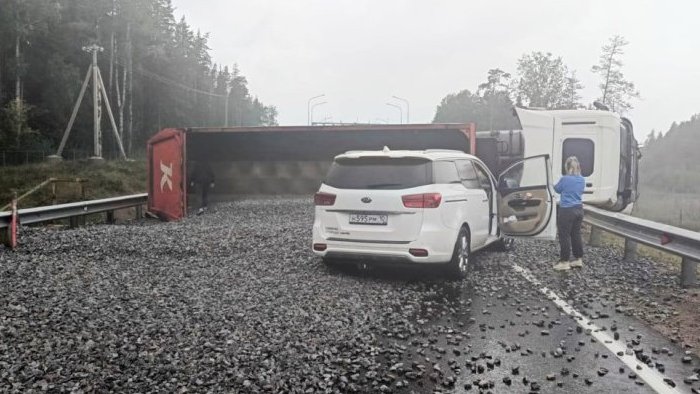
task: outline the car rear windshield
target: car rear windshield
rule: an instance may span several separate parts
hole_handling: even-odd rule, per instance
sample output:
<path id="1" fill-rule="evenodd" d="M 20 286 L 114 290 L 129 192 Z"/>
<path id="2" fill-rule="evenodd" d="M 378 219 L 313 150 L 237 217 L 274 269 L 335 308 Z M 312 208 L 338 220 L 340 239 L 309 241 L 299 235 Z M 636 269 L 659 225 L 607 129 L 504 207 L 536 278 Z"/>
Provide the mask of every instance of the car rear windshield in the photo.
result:
<path id="1" fill-rule="evenodd" d="M 336 160 L 331 167 L 324 184 L 341 189 L 385 189 L 390 190 L 411 188 L 430 184 L 430 161 L 418 158 L 399 158 L 366 157 L 362 158 Z"/>

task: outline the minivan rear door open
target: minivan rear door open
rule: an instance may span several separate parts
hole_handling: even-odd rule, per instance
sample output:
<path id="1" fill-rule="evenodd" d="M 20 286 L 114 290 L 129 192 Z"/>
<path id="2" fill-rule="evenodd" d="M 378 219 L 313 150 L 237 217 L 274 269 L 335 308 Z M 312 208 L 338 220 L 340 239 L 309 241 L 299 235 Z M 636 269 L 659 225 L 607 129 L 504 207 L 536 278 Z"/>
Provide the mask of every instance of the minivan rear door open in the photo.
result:
<path id="1" fill-rule="evenodd" d="M 554 240 L 556 236 L 556 228 L 555 205 L 553 197 L 551 165 L 550 156 L 545 154 L 527 158 L 513 164 L 500 174 L 498 182 L 498 212 L 499 224 L 502 234 L 510 236 L 526 236 L 541 239 Z"/>

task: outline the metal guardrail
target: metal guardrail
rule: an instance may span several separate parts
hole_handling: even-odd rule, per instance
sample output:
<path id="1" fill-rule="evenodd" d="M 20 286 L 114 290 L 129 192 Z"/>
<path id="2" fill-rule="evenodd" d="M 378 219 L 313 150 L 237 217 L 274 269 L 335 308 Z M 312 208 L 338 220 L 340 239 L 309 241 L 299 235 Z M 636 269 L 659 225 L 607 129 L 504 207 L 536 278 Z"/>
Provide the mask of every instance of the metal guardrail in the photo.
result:
<path id="1" fill-rule="evenodd" d="M 77 183 L 80 187 L 80 194 L 83 199 L 85 192 L 83 184 L 88 182 L 88 179 L 74 178 L 48 178 L 48 179 L 39 184 L 26 192 L 20 196 L 16 198 L 15 202 L 18 204 L 24 199 L 37 192 L 46 186 L 51 185 L 52 189 L 51 193 L 54 204 L 52 205 L 56 205 L 55 201 L 57 197 L 57 192 L 56 188 L 57 184 L 62 183 Z M 12 207 L 12 202 L 11 202 L 1 208 L 0 207 L 0 212 L 7 209 Z"/>
<path id="2" fill-rule="evenodd" d="M 108 216 L 108 221 L 113 221 L 113 211 L 129 208 L 137 207 L 137 211 L 140 212 L 139 208 L 147 203 L 148 195 L 144 193 L 139 194 L 103 199 L 40 207 L 23 209 L 17 211 L 18 220 L 21 225 L 33 224 L 63 219 L 71 219 L 72 224 L 74 219 L 88 215 L 107 212 Z M 11 211 L 0 212 L 0 232 L 7 232 L 11 229 L 13 215 Z M 140 213 L 136 215 L 141 217 Z"/>
<path id="3" fill-rule="evenodd" d="M 585 214 L 584 221 L 592 226 L 591 239 L 592 244 L 600 244 L 600 230 L 614 234 L 625 238 L 625 258 L 636 258 L 636 244 L 642 244 L 682 257 L 681 276 L 681 285 L 685 287 L 695 286 L 697 282 L 697 265 L 700 260 L 700 233 L 635 217 L 620 213 L 610 212 L 590 206 L 584 206 Z"/>

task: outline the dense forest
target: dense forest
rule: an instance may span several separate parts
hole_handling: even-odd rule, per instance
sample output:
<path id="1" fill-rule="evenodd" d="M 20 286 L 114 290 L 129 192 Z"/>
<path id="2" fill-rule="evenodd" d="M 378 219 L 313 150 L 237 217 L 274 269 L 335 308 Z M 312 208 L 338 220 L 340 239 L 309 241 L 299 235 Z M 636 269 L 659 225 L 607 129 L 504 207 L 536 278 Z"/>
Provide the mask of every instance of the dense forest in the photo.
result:
<path id="1" fill-rule="evenodd" d="M 695 114 L 690 120 L 679 123 L 674 122 L 666 133 L 651 132 L 644 143 L 643 158 L 640 163 L 640 181 L 647 187 L 654 190 L 679 193 L 694 193 L 700 196 L 700 161 L 698 161 L 698 152 L 700 152 L 700 114 Z"/>
<path id="2" fill-rule="evenodd" d="M 207 43 L 208 35 L 194 30 L 184 19 L 176 20 L 171 0 L 0 0 L 0 150 L 55 150 L 66 126 L 92 58 L 83 48 L 95 44 L 103 48 L 99 55 L 99 65 L 119 131 L 129 154 L 138 154 L 143 151 L 145 141 L 157 130 L 170 126 L 219 126 L 225 123 L 225 107 L 228 102 L 230 125 L 270 125 L 276 123 L 276 109 L 261 102 L 248 91 L 246 79 L 234 64 L 230 67 L 213 64 Z M 69 149 L 90 150 L 92 145 L 92 100 L 88 89 L 68 145 Z M 116 149 L 105 113 L 102 118 L 105 154 Z"/>

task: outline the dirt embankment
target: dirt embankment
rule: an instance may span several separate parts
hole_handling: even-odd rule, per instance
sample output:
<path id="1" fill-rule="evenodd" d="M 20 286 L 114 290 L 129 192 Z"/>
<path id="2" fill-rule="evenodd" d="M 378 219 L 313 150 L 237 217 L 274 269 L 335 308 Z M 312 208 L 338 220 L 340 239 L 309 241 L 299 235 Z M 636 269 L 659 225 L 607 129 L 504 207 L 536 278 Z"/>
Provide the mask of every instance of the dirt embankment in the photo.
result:
<path id="1" fill-rule="evenodd" d="M 147 171 L 145 161 L 109 161 L 99 164 L 92 164 L 85 161 L 73 161 L 57 163 L 42 163 L 10 167 L 0 167 L 0 207 L 10 202 L 14 193 L 21 195 L 50 178 L 71 179 L 79 178 L 85 180 L 82 192 L 78 182 L 60 182 L 56 184 L 56 194 L 54 199 L 52 186 L 48 185 L 20 202 L 20 208 L 26 208 L 55 203 L 62 203 L 88 199 L 104 198 L 137 193 L 145 192 Z"/>

